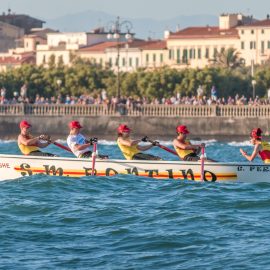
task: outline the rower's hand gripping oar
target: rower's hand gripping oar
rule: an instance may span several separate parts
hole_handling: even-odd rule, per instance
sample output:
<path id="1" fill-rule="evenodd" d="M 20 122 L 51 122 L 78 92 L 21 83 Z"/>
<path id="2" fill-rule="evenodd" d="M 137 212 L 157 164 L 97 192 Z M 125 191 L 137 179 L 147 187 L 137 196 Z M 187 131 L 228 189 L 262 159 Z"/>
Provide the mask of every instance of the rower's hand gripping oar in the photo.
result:
<path id="1" fill-rule="evenodd" d="M 145 140 L 147 141 L 153 144 L 153 145 L 157 146 L 162 149 L 170 153 L 179 157 L 177 153 L 173 150 L 163 145 L 162 145 L 157 141 L 153 141 L 148 138 Z"/>
<path id="2" fill-rule="evenodd" d="M 92 141 L 93 145 L 92 160 L 92 168 L 91 175 L 94 176 L 95 174 L 95 167 L 97 152 L 97 143 L 98 141 L 96 137 L 95 140 Z"/>
<path id="3" fill-rule="evenodd" d="M 58 147 L 69 152 L 72 152 L 70 148 L 55 141 L 52 141 L 49 135 L 40 135 L 39 138 L 40 139 L 48 142 L 53 144 Z"/>

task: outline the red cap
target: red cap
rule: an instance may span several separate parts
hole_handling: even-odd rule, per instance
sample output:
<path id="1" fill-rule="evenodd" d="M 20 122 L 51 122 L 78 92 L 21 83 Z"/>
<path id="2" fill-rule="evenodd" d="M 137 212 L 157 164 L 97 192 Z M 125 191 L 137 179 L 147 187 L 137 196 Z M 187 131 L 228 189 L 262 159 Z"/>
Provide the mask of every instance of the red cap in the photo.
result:
<path id="1" fill-rule="evenodd" d="M 264 132 L 259 128 L 255 128 L 251 131 L 250 135 L 252 138 L 257 139 L 261 139 L 262 137 L 262 135 L 260 135 Z"/>
<path id="2" fill-rule="evenodd" d="M 178 133 L 189 134 L 189 132 L 186 126 L 182 125 L 180 127 L 179 125 L 176 129 L 177 134 Z"/>
<path id="3" fill-rule="evenodd" d="M 124 124 L 121 124 L 118 128 L 118 133 L 129 132 L 132 130 L 126 125 Z"/>
<path id="4" fill-rule="evenodd" d="M 82 128 L 82 127 L 79 122 L 80 121 L 71 121 L 69 124 L 69 128 L 77 128 L 78 129 Z"/>
<path id="5" fill-rule="evenodd" d="M 20 123 L 20 128 L 25 128 L 23 127 L 30 128 L 32 126 L 28 121 L 24 120 L 23 119 Z"/>

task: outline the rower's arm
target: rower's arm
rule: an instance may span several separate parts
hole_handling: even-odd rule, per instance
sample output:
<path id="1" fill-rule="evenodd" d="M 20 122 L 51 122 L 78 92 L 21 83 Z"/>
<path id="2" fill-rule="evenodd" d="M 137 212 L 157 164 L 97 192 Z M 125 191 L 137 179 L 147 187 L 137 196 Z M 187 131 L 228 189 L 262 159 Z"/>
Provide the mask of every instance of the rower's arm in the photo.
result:
<path id="1" fill-rule="evenodd" d="M 249 161 L 253 161 L 258 154 L 260 149 L 260 145 L 255 145 L 253 152 L 251 155 L 249 155 L 242 149 L 240 149 L 241 154 Z"/>
<path id="2" fill-rule="evenodd" d="M 91 143 L 85 143 L 87 144 L 78 145 L 80 144 L 75 144 L 74 146 L 75 150 L 80 150 L 78 151 L 83 150 L 91 146 Z"/>
<path id="3" fill-rule="evenodd" d="M 175 139 L 173 142 L 174 146 L 175 146 L 181 149 L 186 150 L 196 150 L 200 149 L 201 146 L 199 145 L 190 145 L 184 144 Z"/>
<path id="4" fill-rule="evenodd" d="M 146 151 L 150 149 L 155 145 L 152 144 L 150 145 L 143 146 L 139 145 L 138 145 L 137 149 L 141 151 Z"/>
<path id="5" fill-rule="evenodd" d="M 50 143 L 49 141 L 45 142 L 40 142 L 38 139 L 37 144 L 37 146 L 40 148 L 44 148 L 48 146 Z"/>
<path id="6" fill-rule="evenodd" d="M 18 139 L 20 144 L 22 144 L 28 146 L 40 146 L 38 145 L 39 141 L 39 138 L 37 137 L 32 138 L 28 139 L 24 137 L 21 135 L 19 135 Z"/>
<path id="7" fill-rule="evenodd" d="M 141 140 L 130 140 L 132 141 L 125 140 L 122 138 L 120 138 L 119 141 L 122 145 L 132 147 L 130 146 L 138 145 L 139 142 L 141 142 Z"/>

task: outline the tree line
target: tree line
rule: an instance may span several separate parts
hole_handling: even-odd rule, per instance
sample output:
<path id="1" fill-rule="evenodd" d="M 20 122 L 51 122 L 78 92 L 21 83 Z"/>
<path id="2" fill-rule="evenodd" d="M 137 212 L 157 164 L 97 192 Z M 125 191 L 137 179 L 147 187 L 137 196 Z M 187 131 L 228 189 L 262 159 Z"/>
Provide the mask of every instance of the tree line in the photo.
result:
<path id="1" fill-rule="evenodd" d="M 179 70 L 166 67 L 159 68 L 154 70 L 139 69 L 134 72 L 121 72 L 120 76 L 121 94 L 125 96 L 134 96 L 160 99 L 164 97 L 170 97 L 178 93 L 182 96 L 190 96 L 195 95 L 199 85 L 202 85 L 206 95 L 210 96 L 210 90 L 213 85 L 217 87 L 219 97 L 224 97 L 233 96 L 237 93 L 247 97 L 252 96 L 252 87 L 251 83 L 252 79 L 256 80 L 256 95 L 263 97 L 267 95 L 267 91 L 270 87 L 270 69 L 269 63 L 255 68 L 255 73 L 253 79 L 251 75 L 250 67 L 236 66 L 232 67 L 228 66 L 212 66 L 201 69 L 194 69 L 188 68 Z M 28 96 L 33 97 L 37 94 L 47 97 L 62 95 L 76 95 L 87 94 L 98 95 L 102 89 L 106 90 L 109 96 L 117 96 L 117 74 L 108 68 L 104 68 L 87 60 L 80 59 L 76 59 L 72 66 L 65 66 L 61 63 L 55 64 L 51 62 L 47 68 L 42 66 L 26 65 L 16 69 L 12 69 L 0 73 L 0 87 L 5 87 L 7 91 L 7 97 L 12 98 L 15 91 L 19 92 L 22 85 L 26 83 L 28 90 Z"/>

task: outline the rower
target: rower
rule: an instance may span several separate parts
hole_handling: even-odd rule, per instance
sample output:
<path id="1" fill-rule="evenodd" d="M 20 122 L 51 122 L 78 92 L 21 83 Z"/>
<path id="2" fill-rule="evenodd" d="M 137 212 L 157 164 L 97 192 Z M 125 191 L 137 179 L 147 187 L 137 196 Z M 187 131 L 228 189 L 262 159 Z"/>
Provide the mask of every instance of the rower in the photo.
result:
<path id="1" fill-rule="evenodd" d="M 182 125 L 181 125 L 176 128 L 177 136 L 178 137 L 173 140 L 173 145 L 177 153 L 180 158 L 181 159 L 185 161 L 196 161 L 200 160 L 200 158 L 199 154 L 200 154 L 202 148 L 206 145 L 203 143 L 199 145 L 195 145 L 191 144 L 189 140 L 186 139 L 189 132 L 186 126 Z"/>
<path id="2" fill-rule="evenodd" d="M 93 145 L 93 143 L 97 143 L 98 139 L 96 138 L 92 138 L 88 140 L 80 133 L 80 131 L 83 127 L 81 125 L 78 121 L 71 121 L 69 124 L 70 132 L 68 137 L 67 138 L 67 143 L 69 147 L 75 156 L 79 158 L 88 158 L 92 157 L 92 152 L 89 147 Z M 99 155 L 96 157 L 103 159 L 108 158 L 108 156 L 103 155 Z"/>
<path id="3" fill-rule="evenodd" d="M 32 136 L 30 133 L 31 124 L 25 120 L 24 120 L 22 121 L 21 121 L 19 126 L 21 131 L 19 136 L 18 137 L 18 146 L 22 153 L 22 154 L 26 155 L 35 156 L 47 156 L 51 157 L 56 156 L 56 155 L 49 153 L 42 152 L 39 148 L 43 148 L 47 147 L 50 143 L 50 136 L 46 135 L 41 135 L 37 137 Z"/>
<path id="4" fill-rule="evenodd" d="M 150 154 L 141 153 L 141 151 L 146 151 L 152 148 L 153 147 L 158 145 L 158 142 L 154 142 L 149 145 L 143 146 L 138 144 L 141 142 L 146 142 L 148 141 L 148 137 L 146 136 L 141 139 L 137 140 L 133 140 L 130 138 L 130 134 L 131 130 L 127 125 L 121 124 L 118 128 L 118 136 L 117 143 L 124 156 L 127 160 L 161 160 L 161 158 Z"/>
<path id="5" fill-rule="evenodd" d="M 250 141 L 254 146 L 253 153 L 250 155 L 248 155 L 241 147 L 240 151 L 241 153 L 247 160 L 252 161 L 254 160 L 256 156 L 259 156 L 266 164 L 270 164 L 270 145 L 268 142 L 264 141 L 262 141 L 262 135 L 263 131 L 259 128 L 254 128 L 250 134 Z"/>

